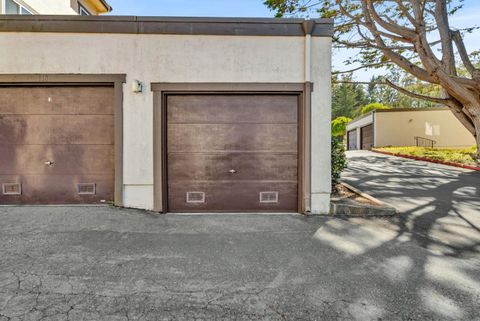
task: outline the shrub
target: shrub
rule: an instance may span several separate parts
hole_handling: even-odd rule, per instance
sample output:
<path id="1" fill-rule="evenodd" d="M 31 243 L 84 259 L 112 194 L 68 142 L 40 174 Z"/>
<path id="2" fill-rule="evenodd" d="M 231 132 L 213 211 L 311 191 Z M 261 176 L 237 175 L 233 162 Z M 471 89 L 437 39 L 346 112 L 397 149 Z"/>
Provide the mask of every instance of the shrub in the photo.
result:
<path id="1" fill-rule="evenodd" d="M 361 108 L 359 112 L 360 115 L 364 115 L 370 112 L 375 110 L 386 109 L 391 109 L 391 107 L 384 105 L 380 103 L 371 103 Z"/>
<path id="2" fill-rule="evenodd" d="M 337 183 L 340 178 L 341 172 L 347 167 L 347 163 L 344 144 L 333 138 L 331 143 L 332 153 L 331 157 L 332 177 L 332 183 Z"/>
<path id="3" fill-rule="evenodd" d="M 352 119 L 344 116 L 341 116 L 336 118 L 331 122 L 331 126 L 332 136 L 337 137 L 342 137 L 346 135 L 346 127 L 348 123 L 352 121 Z"/>

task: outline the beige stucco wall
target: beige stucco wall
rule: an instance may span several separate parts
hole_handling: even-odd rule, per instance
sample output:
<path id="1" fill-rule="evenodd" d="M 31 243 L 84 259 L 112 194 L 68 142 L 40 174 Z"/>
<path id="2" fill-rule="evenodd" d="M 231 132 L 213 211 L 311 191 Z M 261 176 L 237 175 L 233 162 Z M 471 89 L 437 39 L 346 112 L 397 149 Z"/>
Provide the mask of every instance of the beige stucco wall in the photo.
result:
<path id="1" fill-rule="evenodd" d="M 437 147 L 469 147 L 474 145 L 475 141 L 473 136 L 455 117 L 449 110 L 436 110 L 432 111 L 410 111 L 388 112 L 375 112 L 375 147 L 392 146 L 411 146 L 415 145 L 414 137 L 417 136 L 435 140 Z"/>
<path id="2" fill-rule="evenodd" d="M 35 14 L 54 15 L 59 15 L 63 14 L 70 15 L 77 15 L 78 3 L 80 2 L 91 14 L 96 15 L 98 14 L 97 10 L 91 5 L 89 1 L 85 0 L 22 0 L 13 0 L 16 2 L 30 10 Z M 0 10 L 3 10 L 4 6 L 4 0 L 0 0 Z"/>
<path id="3" fill-rule="evenodd" d="M 156 35 L 98 34 L 25 33 L 0 33 L 0 73 L 44 73 L 127 74 L 127 83 L 124 87 L 124 200 L 125 206 L 153 209 L 153 96 L 149 85 L 153 82 L 268 82 L 277 83 L 306 81 L 305 54 L 305 37 L 218 36 Z M 312 121 L 313 125 L 312 154 L 312 190 L 317 196 L 311 202 L 317 213 L 325 212 L 328 206 L 330 186 L 330 38 L 314 38 L 311 50 L 315 53 L 311 68 L 315 89 L 312 99 Z M 146 85 L 143 93 L 135 94 L 130 89 L 133 80 L 139 80 Z"/>

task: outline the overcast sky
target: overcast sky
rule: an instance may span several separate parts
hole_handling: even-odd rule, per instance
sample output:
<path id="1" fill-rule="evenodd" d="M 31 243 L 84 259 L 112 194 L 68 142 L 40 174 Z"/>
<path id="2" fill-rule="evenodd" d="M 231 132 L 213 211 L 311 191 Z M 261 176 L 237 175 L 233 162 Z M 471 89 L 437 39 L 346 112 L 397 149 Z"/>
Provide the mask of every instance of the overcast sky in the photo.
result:
<path id="1" fill-rule="evenodd" d="M 262 0 L 202 0 L 138 0 L 134 1 L 130 0 L 107 0 L 113 6 L 113 15 L 161 16 L 199 16 L 222 17 L 271 17 L 275 14 L 264 6 Z M 451 24 L 458 28 L 468 27 L 480 25 L 480 0 L 465 0 L 465 5 L 463 9 L 451 18 Z M 477 31 L 472 34 L 466 36 L 466 44 L 469 51 L 480 50 L 480 31 Z M 347 54 L 335 52 L 333 57 L 335 69 L 342 69 L 342 62 Z M 367 80 L 371 77 L 372 72 L 366 71 L 356 73 L 357 80 Z"/>

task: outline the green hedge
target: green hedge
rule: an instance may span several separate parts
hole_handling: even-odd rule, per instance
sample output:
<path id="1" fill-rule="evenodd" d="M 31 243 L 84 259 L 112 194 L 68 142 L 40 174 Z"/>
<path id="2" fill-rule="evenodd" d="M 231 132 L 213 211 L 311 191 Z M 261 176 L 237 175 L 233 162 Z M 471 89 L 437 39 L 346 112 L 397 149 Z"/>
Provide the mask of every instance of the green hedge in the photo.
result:
<path id="1" fill-rule="evenodd" d="M 345 148 L 343 142 L 336 139 L 332 139 L 331 145 L 332 151 L 331 163 L 332 171 L 332 183 L 337 183 L 340 178 L 341 173 L 347 167 L 347 162 L 345 152 Z"/>

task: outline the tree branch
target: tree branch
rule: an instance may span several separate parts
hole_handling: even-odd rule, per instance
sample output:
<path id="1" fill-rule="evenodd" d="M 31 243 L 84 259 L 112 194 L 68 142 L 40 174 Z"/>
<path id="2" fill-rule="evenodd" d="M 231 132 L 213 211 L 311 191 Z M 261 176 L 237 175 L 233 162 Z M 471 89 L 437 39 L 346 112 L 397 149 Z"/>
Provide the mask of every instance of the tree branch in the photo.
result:
<path id="1" fill-rule="evenodd" d="M 385 65 L 386 65 L 390 62 L 377 62 L 379 63 L 375 63 L 359 66 L 359 67 L 348 70 L 342 71 L 338 71 L 332 72 L 332 75 L 339 74 L 349 73 L 357 71 L 362 69 L 369 68 L 379 67 Z"/>
<path id="2" fill-rule="evenodd" d="M 398 86 L 389 80 L 387 79 L 385 80 L 386 84 L 400 92 L 411 97 L 418 99 L 425 100 L 437 103 L 446 105 L 449 101 L 449 99 L 439 98 L 423 95 L 412 92 L 402 87 Z"/>
<path id="3" fill-rule="evenodd" d="M 450 31 L 452 36 L 453 41 L 454 41 L 457 48 L 462 61 L 467 70 L 474 78 L 479 79 L 480 77 L 480 70 L 476 68 L 475 67 L 472 63 L 466 50 L 460 31 L 456 30 L 454 31 Z"/>

